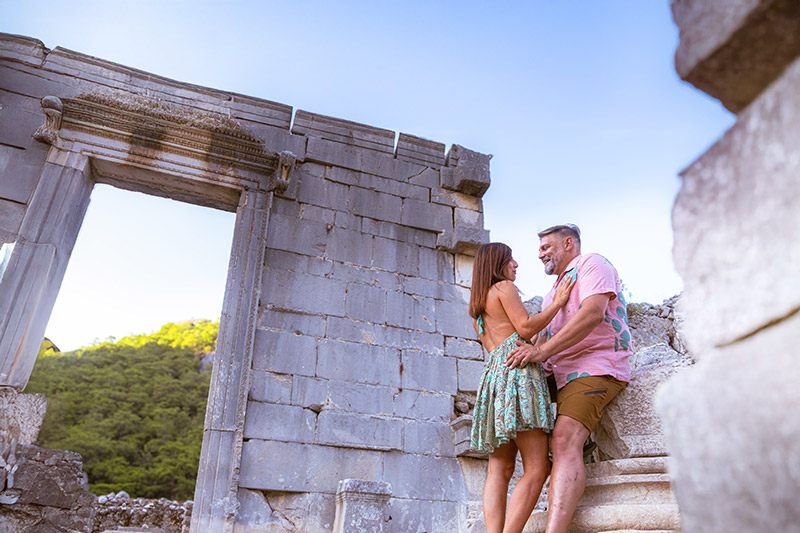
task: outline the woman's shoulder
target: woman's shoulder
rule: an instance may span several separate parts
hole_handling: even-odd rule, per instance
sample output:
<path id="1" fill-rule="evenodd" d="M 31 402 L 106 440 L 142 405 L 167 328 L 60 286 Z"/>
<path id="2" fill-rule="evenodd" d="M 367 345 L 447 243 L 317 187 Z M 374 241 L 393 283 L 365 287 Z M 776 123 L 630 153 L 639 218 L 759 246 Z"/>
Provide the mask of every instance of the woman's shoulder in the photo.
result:
<path id="1" fill-rule="evenodd" d="M 510 291 L 517 292 L 517 289 L 513 282 L 509 280 L 502 280 L 492 285 L 491 289 L 495 289 L 502 292 Z"/>

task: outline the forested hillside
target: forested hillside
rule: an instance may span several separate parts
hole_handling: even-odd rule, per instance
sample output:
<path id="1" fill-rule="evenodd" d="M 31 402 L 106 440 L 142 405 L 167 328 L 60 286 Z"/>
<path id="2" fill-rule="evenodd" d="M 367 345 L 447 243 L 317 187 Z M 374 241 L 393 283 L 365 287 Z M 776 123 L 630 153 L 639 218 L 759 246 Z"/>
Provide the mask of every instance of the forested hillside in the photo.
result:
<path id="1" fill-rule="evenodd" d="M 200 355 L 214 350 L 219 323 L 204 320 L 177 324 L 167 324 L 156 334 L 132 336 L 66 353 L 43 352 L 38 359 L 25 392 L 46 394 L 49 405 L 37 444 L 54 449 L 66 449 L 82 455 L 92 492 L 100 494 L 123 490 L 136 497 L 183 500 L 192 498 L 199 459 L 210 374 L 200 372 Z"/>

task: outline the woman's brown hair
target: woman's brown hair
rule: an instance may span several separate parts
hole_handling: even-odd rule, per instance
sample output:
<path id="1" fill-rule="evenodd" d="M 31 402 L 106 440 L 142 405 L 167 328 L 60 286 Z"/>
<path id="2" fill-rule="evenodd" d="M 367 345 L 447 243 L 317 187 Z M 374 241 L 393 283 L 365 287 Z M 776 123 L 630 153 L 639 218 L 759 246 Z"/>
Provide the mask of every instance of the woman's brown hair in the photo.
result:
<path id="1" fill-rule="evenodd" d="M 470 316 L 476 319 L 483 314 L 489 289 L 496 283 L 506 279 L 503 273 L 503 269 L 512 259 L 511 249 L 503 243 L 489 243 L 481 246 L 476 253 L 474 266 L 470 297 L 469 310 Z"/>

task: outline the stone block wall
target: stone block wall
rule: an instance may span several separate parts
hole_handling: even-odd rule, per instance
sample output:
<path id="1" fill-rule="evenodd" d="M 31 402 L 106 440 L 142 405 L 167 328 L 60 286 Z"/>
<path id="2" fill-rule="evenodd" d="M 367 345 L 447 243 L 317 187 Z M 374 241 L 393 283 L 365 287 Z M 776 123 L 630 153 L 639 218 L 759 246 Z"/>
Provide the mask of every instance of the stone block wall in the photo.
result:
<path id="1" fill-rule="evenodd" d="M 242 453 L 241 516 L 236 529 L 283 531 L 287 521 L 302 530 L 327 529 L 333 524 L 336 488 L 340 480 L 352 478 L 389 483 L 391 491 L 389 518 L 398 529 L 458 530 L 456 519 L 462 501 L 468 500 L 450 426 L 457 392 L 476 389 L 483 358 L 466 313 L 468 290 L 463 276 L 457 280 L 456 268 L 472 261 L 467 254 L 486 239 L 479 196 L 488 185 L 488 157 L 454 146 L 446 160 L 443 145 L 401 135 L 394 155 L 394 133 L 298 111 L 293 132 L 309 136 L 305 162 L 297 169 L 296 184 L 274 200 L 270 221 Z M 456 171 L 472 179 L 471 185 L 442 181 Z M 442 519 L 448 526 L 433 527 Z"/>
<path id="2" fill-rule="evenodd" d="M 406 134 L 310 113 L 273 102 L 185 84 L 59 48 L 49 50 L 32 38 L 0 34 L 0 238 L 6 260 L 0 289 L 0 386 L 24 388 L 95 182 L 237 212 L 233 250 L 207 414 L 205 439 L 192 521 L 192 531 L 330 531 L 334 521 L 337 486 L 344 479 L 383 483 L 389 490 L 387 518 L 395 531 L 458 531 L 479 520 L 476 510 L 485 461 L 456 457 L 451 426 L 456 395 L 475 392 L 483 358 L 466 312 L 473 251 L 489 238 L 483 224 L 481 197 L 489 185 L 489 156 L 455 145 L 446 151 L 443 144 Z"/>

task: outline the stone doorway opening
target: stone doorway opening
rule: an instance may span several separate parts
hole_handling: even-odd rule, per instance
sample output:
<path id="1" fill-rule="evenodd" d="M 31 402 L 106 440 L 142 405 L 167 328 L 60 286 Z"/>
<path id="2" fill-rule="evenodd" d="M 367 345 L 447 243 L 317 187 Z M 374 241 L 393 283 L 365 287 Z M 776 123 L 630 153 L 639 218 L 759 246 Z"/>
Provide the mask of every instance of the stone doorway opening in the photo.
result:
<path id="1" fill-rule="evenodd" d="M 220 318 L 235 216 L 228 212 L 124 190 L 105 184 L 94 185 L 90 202 L 45 334 L 63 353 L 85 348 L 65 357 L 38 357 L 26 391 L 46 393 L 49 405 L 38 444 L 54 449 L 68 449 L 80 454 L 94 492 L 99 495 L 122 491 L 134 498 L 165 498 L 181 501 L 192 499 L 207 401 L 214 339 Z"/>

